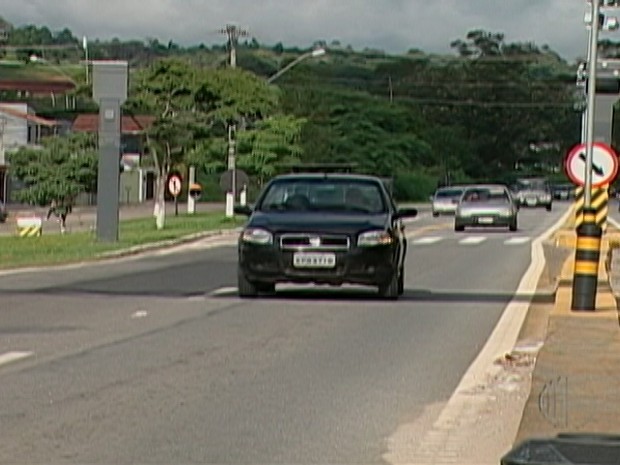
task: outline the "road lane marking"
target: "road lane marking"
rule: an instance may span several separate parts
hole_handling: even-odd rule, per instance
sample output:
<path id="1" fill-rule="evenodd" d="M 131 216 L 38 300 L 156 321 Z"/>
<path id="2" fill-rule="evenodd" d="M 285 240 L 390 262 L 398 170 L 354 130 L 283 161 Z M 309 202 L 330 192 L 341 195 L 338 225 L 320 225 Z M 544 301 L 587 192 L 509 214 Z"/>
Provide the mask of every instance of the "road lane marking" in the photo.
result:
<path id="1" fill-rule="evenodd" d="M 223 287 L 216 289 L 213 291 L 208 293 L 208 295 L 213 297 L 227 295 L 236 294 L 238 291 L 238 287 L 229 286 L 227 287 Z"/>
<path id="2" fill-rule="evenodd" d="M 505 245 L 519 245 L 524 244 L 530 241 L 530 237 L 514 237 L 509 239 L 504 242 Z"/>
<path id="3" fill-rule="evenodd" d="M 0 354 L 0 366 L 4 365 L 24 359 L 29 357 L 33 355 L 33 352 L 25 351 L 10 351 L 12 352 L 7 352 L 3 354 Z"/>
<path id="4" fill-rule="evenodd" d="M 503 367 L 496 363 L 497 359 L 514 350 L 522 327 L 529 310 L 531 299 L 523 296 L 533 296 L 545 266 L 543 245 L 570 217 L 575 211 L 570 207 L 554 224 L 533 240 L 531 248 L 531 262 L 519 283 L 513 298 L 506 307 L 487 341 L 460 381 L 449 400 L 431 427 L 424 426 L 426 433 L 417 440 L 413 450 L 408 449 L 409 463 L 449 464 L 460 463 L 496 463 L 498 455 L 488 456 L 488 460 L 472 459 L 477 452 L 472 450 L 471 445 L 477 435 L 488 434 L 489 431 L 506 429 L 508 419 L 500 415 L 490 418 L 487 412 L 500 410 L 508 407 L 498 404 L 489 385 L 502 373 Z M 512 395 L 507 398 L 511 404 L 511 408 L 523 412 L 528 395 L 515 399 Z M 498 444 L 498 449 L 508 450 L 517 432 L 516 430 L 503 435 L 504 444 Z M 393 451 L 402 448 L 401 444 L 391 445 L 389 453 L 383 456 L 389 463 L 396 463 L 389 458 Z M 395 443 L 399 430 L 389 439 Z M 509 425 L 510 429 L 518 427 L 518 421 L 513 425 Z M 408 425 L 402 425 L 400 429 L 406 429 Z M 479 421 L 486 416 L 487 421 Z"/>
<path id="5" fill-rule="evenodd" d="M 440 236 L 436 236 L 432 237 L 433 236 L 429 237 L 425 237 L 417 239 L 412 242 L 412 244 L 417 245 L 428 245 L 436 243 L 444 239 L 444 238 Z"/>
<path id="6" fill-rule="evenodd" d="M 483 236 L 474 236 L 472 237 L 464 238 L 459 241 L 459 244 L 464 245 L 476 245 L 486 241 L 487 237 Z"/>

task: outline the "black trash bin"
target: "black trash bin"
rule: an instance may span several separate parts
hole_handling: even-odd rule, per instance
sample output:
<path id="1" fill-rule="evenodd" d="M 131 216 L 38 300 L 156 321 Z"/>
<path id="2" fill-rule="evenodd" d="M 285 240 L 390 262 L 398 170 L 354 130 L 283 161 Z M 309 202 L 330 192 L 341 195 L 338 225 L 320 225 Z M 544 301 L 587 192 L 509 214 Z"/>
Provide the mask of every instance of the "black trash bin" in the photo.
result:
<path id="1" fill-rule="evenodd" d="M 500 465 L 620 465 L 620 436 L 593 434 L 561 434 L 554 438 L 526 440 L 517 446 L 501 459 Z"/>

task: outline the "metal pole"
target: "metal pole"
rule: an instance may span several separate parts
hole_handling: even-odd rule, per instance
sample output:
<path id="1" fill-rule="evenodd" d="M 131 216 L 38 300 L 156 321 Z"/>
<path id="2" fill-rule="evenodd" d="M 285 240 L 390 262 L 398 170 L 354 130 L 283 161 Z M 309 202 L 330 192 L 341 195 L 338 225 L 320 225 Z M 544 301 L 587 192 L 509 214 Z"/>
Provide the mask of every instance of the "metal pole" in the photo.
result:
<path id="1" fill-rule="evenodd" d="M 587 137 L 586 132 L 587 134 L 587 119 L 588 115 L 587 112 L 587 108 L 584 108 L 582 112 L 581 135 L 581 143 L 585 144 Z M 592 24 L 587 29 L 588 33 L 587 36 L 588 40 L 587 40 L 586 63 L 589 67 L 590 59 L 590 45 L 592 38 Z M 587 97 L 587 87 L 585 87 L 586 91 L 586 99 Z"/>
<path id="2" fill-rule="evenodd" d="M 598 42 L 599 16 L 600 6 L 598 0 L 592 0 L 592 20 L 589 37 L 590 41 L 589 46 L 587 101 L 586 136 L 586 151 L 584 197 L 585 208 L 591 208 L 592 173 L 593 155 L 594 118 L 596 89 L 597 55 Z"/>

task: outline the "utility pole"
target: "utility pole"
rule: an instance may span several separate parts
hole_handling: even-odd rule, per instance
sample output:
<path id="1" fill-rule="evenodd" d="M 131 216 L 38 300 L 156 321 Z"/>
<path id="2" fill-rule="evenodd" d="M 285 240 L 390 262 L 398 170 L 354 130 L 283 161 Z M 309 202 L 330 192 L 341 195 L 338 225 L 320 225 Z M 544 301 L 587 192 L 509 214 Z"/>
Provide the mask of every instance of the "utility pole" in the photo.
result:
<path id="1" fill-rule="evenodd" d="M 232 182 L 231 191 L 226 194 L 226 217 L 231 218 L 234 216 L 234 204 L 236 200 L 236 148 L 235 144 L 236 126 L 233 122 L 229 122 L 227 130 L 228 138 L 228 153 L 227 166 L 231 173 Z M 243 30 L 232 24 L 228 24 L 225 28 L 221 29 L 219 32 L 227 35 L 229 54 L 229 63 L 231 68 L 236 68 L 236 48 L 239 37 L 245 37 L 249 35 L 247 31 Z"/>

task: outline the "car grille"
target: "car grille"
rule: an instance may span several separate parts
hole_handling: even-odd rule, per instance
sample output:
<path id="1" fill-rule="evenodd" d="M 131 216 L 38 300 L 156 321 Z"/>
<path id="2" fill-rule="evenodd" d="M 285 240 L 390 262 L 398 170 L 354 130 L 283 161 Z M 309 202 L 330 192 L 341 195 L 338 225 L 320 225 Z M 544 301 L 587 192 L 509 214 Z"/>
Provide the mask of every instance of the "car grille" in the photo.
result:
<path id="1" fill-rule="evenodd" d="M 350 246 L 350 240 L 348 236 L 344 235 L 304 234 L 283 234 L 280 238 L 280 248 L 283 250 L 298 250 L 302 249 L 321 250 L 347 250 Z"/>

